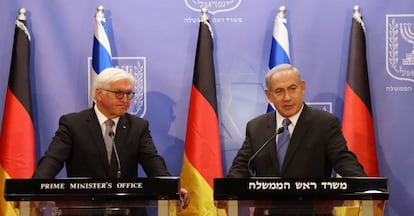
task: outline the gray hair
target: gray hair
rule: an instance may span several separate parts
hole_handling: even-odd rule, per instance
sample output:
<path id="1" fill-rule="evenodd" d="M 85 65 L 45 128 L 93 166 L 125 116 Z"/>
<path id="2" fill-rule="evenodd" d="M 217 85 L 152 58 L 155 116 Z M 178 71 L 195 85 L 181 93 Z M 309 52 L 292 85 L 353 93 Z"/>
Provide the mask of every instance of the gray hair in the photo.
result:
<path id="1" fill-rule="evenodd" d="M 289 64 L 279 64 L 268 71 L 265 77 L 265 82 L 267 90 L 268 89 L 270 89 L 270 83 L 271 79 L 274 74 L 279 73 L 283 71 L 290 71 L 294 73 L 298 76 L 299 81 L 302 81 L 301 75 L 298 69 L 295 67 Z"/>
<path id="2" fill-rule="evenodd" d="M 132 85 L 134 84 L 135 80 L 133 76 L 124 70 L 119 68 L 111 67 L 105 69 L 97 75 L 94 85 L 94 90 L 102 88 L 104 89 L 108 88 L 110 83 L 117 81 L 126 79 L 130 81 Z"/>

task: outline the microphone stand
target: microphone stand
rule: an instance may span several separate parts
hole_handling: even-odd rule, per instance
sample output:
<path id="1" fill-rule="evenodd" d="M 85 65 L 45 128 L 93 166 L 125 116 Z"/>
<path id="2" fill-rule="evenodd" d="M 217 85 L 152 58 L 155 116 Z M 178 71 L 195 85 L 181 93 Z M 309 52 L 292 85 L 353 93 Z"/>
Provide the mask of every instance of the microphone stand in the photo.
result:
<path id="1" fill-rule="evenodd" d="M 113 146 L 114 151 L 117 163 L 117 175 L 116 173 L 117 178 L 120 178 L 121 176 L 121 165 L 119 156 L 115 142 L 114 133 L 115 132 L 111 131 L 109 132 L 109 136 L 110 136 L 112 140 Z"/>
<path id="2" fill-rule="evenodd" d="M 270 138 L 266 140 L 264 144 L 252 155 L 248 161 L 247 165 L 250 173 L 253 178 L 255 176 L 255 172 L 254 174 L 253 171 L 251 167 L 251 163 L 254 158 L 264 149 L 264 147 L 268 145 L 268 143 L 278 135 L 284 132 L 284 127 L 282 127 L 278 129 L 277 133 L 273 134 Z"/>

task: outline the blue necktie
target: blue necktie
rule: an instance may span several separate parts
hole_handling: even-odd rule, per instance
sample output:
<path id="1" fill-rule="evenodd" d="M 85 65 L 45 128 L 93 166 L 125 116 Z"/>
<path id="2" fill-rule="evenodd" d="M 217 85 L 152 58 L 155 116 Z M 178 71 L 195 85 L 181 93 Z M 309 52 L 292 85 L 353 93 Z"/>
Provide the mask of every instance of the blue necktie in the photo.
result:
<path id="1" fill-rule="evenodd" d="M 289 132 L 288 127 L 291 122 L 289 119 L 284 119 L 282 123 L 284 129 L 282 133 L 278 135 L 277 144 L 277 151 L 280 168 L 282 168 L 284 159 L 290 139 L 290 135 Z"/>

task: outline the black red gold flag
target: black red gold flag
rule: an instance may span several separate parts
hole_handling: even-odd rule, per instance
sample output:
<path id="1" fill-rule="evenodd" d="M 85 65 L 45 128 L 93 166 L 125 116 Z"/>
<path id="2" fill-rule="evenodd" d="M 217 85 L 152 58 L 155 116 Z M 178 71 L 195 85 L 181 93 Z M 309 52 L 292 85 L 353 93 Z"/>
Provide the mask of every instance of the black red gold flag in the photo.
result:
<path id="1" fill-rule="evenodd" d="M 189 207 L 183 211 L 183 215 L 217 215 L 213 195 L 213 179 L 223 177 L 220 139 L 219 134 L 219 127 L 217 111 L 216 84 L 213 56 L 213 41 L 210 23 L 208 22 L 207 11 L 203 9 L 203 13 L 199 28 L 199 32 L 196 53 L 194 70 L 189 107 L 183 164 L 181 175 L 181 185 L 190 192 L 191 200 Z M 224 210 L 220 210 L 218 214 L 225 214 Z"/>
<path id="2" fill-rule="evenodd" d="M 352 20 L 352 24 L 350 40 L 349 55 L 347 77 L 344 96 L 343 125 L 343 132 L 348 144 L 349 149 L 355 153 L 359 161 L 363 166 L 366 173 L 370 176 L 379 176 L 374 127 L 372 111 L 368 72 L 366 53 L 365 28 L 358 8 L 357 7 Z"/>
<path id="3" fill-rule="evenodd" d="M 30 87 L 30 34 L 26 26 L 25 9 L 20 9 L 15 28 L 12 56 L 8 85 L 6 92 L 6 97 L 4 111 L 0 140 L 0 204 L 1 210 L 0 215 L 14 215 L 13 207 L 10 203 L 6 203 L 3 196 L 5 179 L 10 178 L 30 178 L 34 172 L 35 164 L 35 142 L 34 127 L 32 119 L 31 94 Z"/>

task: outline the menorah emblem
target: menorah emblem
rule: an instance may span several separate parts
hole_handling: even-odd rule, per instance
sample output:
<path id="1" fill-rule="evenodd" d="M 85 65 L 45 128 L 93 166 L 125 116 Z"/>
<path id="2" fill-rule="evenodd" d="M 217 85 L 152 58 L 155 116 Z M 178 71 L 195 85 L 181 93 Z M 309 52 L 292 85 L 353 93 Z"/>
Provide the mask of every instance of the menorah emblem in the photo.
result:
<path id="1" fill-rule="evenodd" d="M 147 103 L 146 101 L 147 97 L 146 88 L 146 57 L 117 57 L 112 57 L 112 59 L 115 62 L 114 67 L 121 68 L 129 73 L 134 76 L 135 80 L 134 87 L 133 85 L 133 90 L 135 93 L 134 97 L 131 99 L 131 103 L 127 113 L 140 117 L 145 117 Z M 88 74 L 92 68 L 92 58 L 88 56 Z"/>
<path id="2" fill-rule="evenodd" d="M 222 12 L 227 12 L 235 10 L 241 3 L 242 0 L 185 0 L 184 2 L 189 9 L 199 12 L 202 8 L 207 8 L 210 14 L 214 14 Z"/>
<path id="3" fill-rule="evenodd" d="M 414 26 L 414 14 L 390 14 L 386 16 L 386 70 L 389 76 L 397 80 L 414 82 Z M 405 41 L 408 43 L 401 43 Z"/>
<path id="4" fill-rule="evenodd" d="M 412 45 L 412 49 L 411 53 L 406 53 L 405 57 L 406 58 L 402 59 L 402 64 L 405 65 L 414 65 L 414 33 L 411 28 L 412 24 L 413 23 L 400 23 L 400 29 L 401 35 L 405 41 L 406 41 Z"/>
<path id="5" fill-rule="evenodd" d="M 131 100 L 131 104 L 129 110 L 128 108 L 128 113 L 134 115 L 141 117 L 144 117 L 146 110 L 146 97 L 147 99 L 146 92 L 146 57 L 122 57 L 117 59 L 119 64 L 116 67 L 122 68 L 129 73 L 134 76 L 135 82 L 133 88 L 134 93 L 135 91 L 135 96 Z"/>

